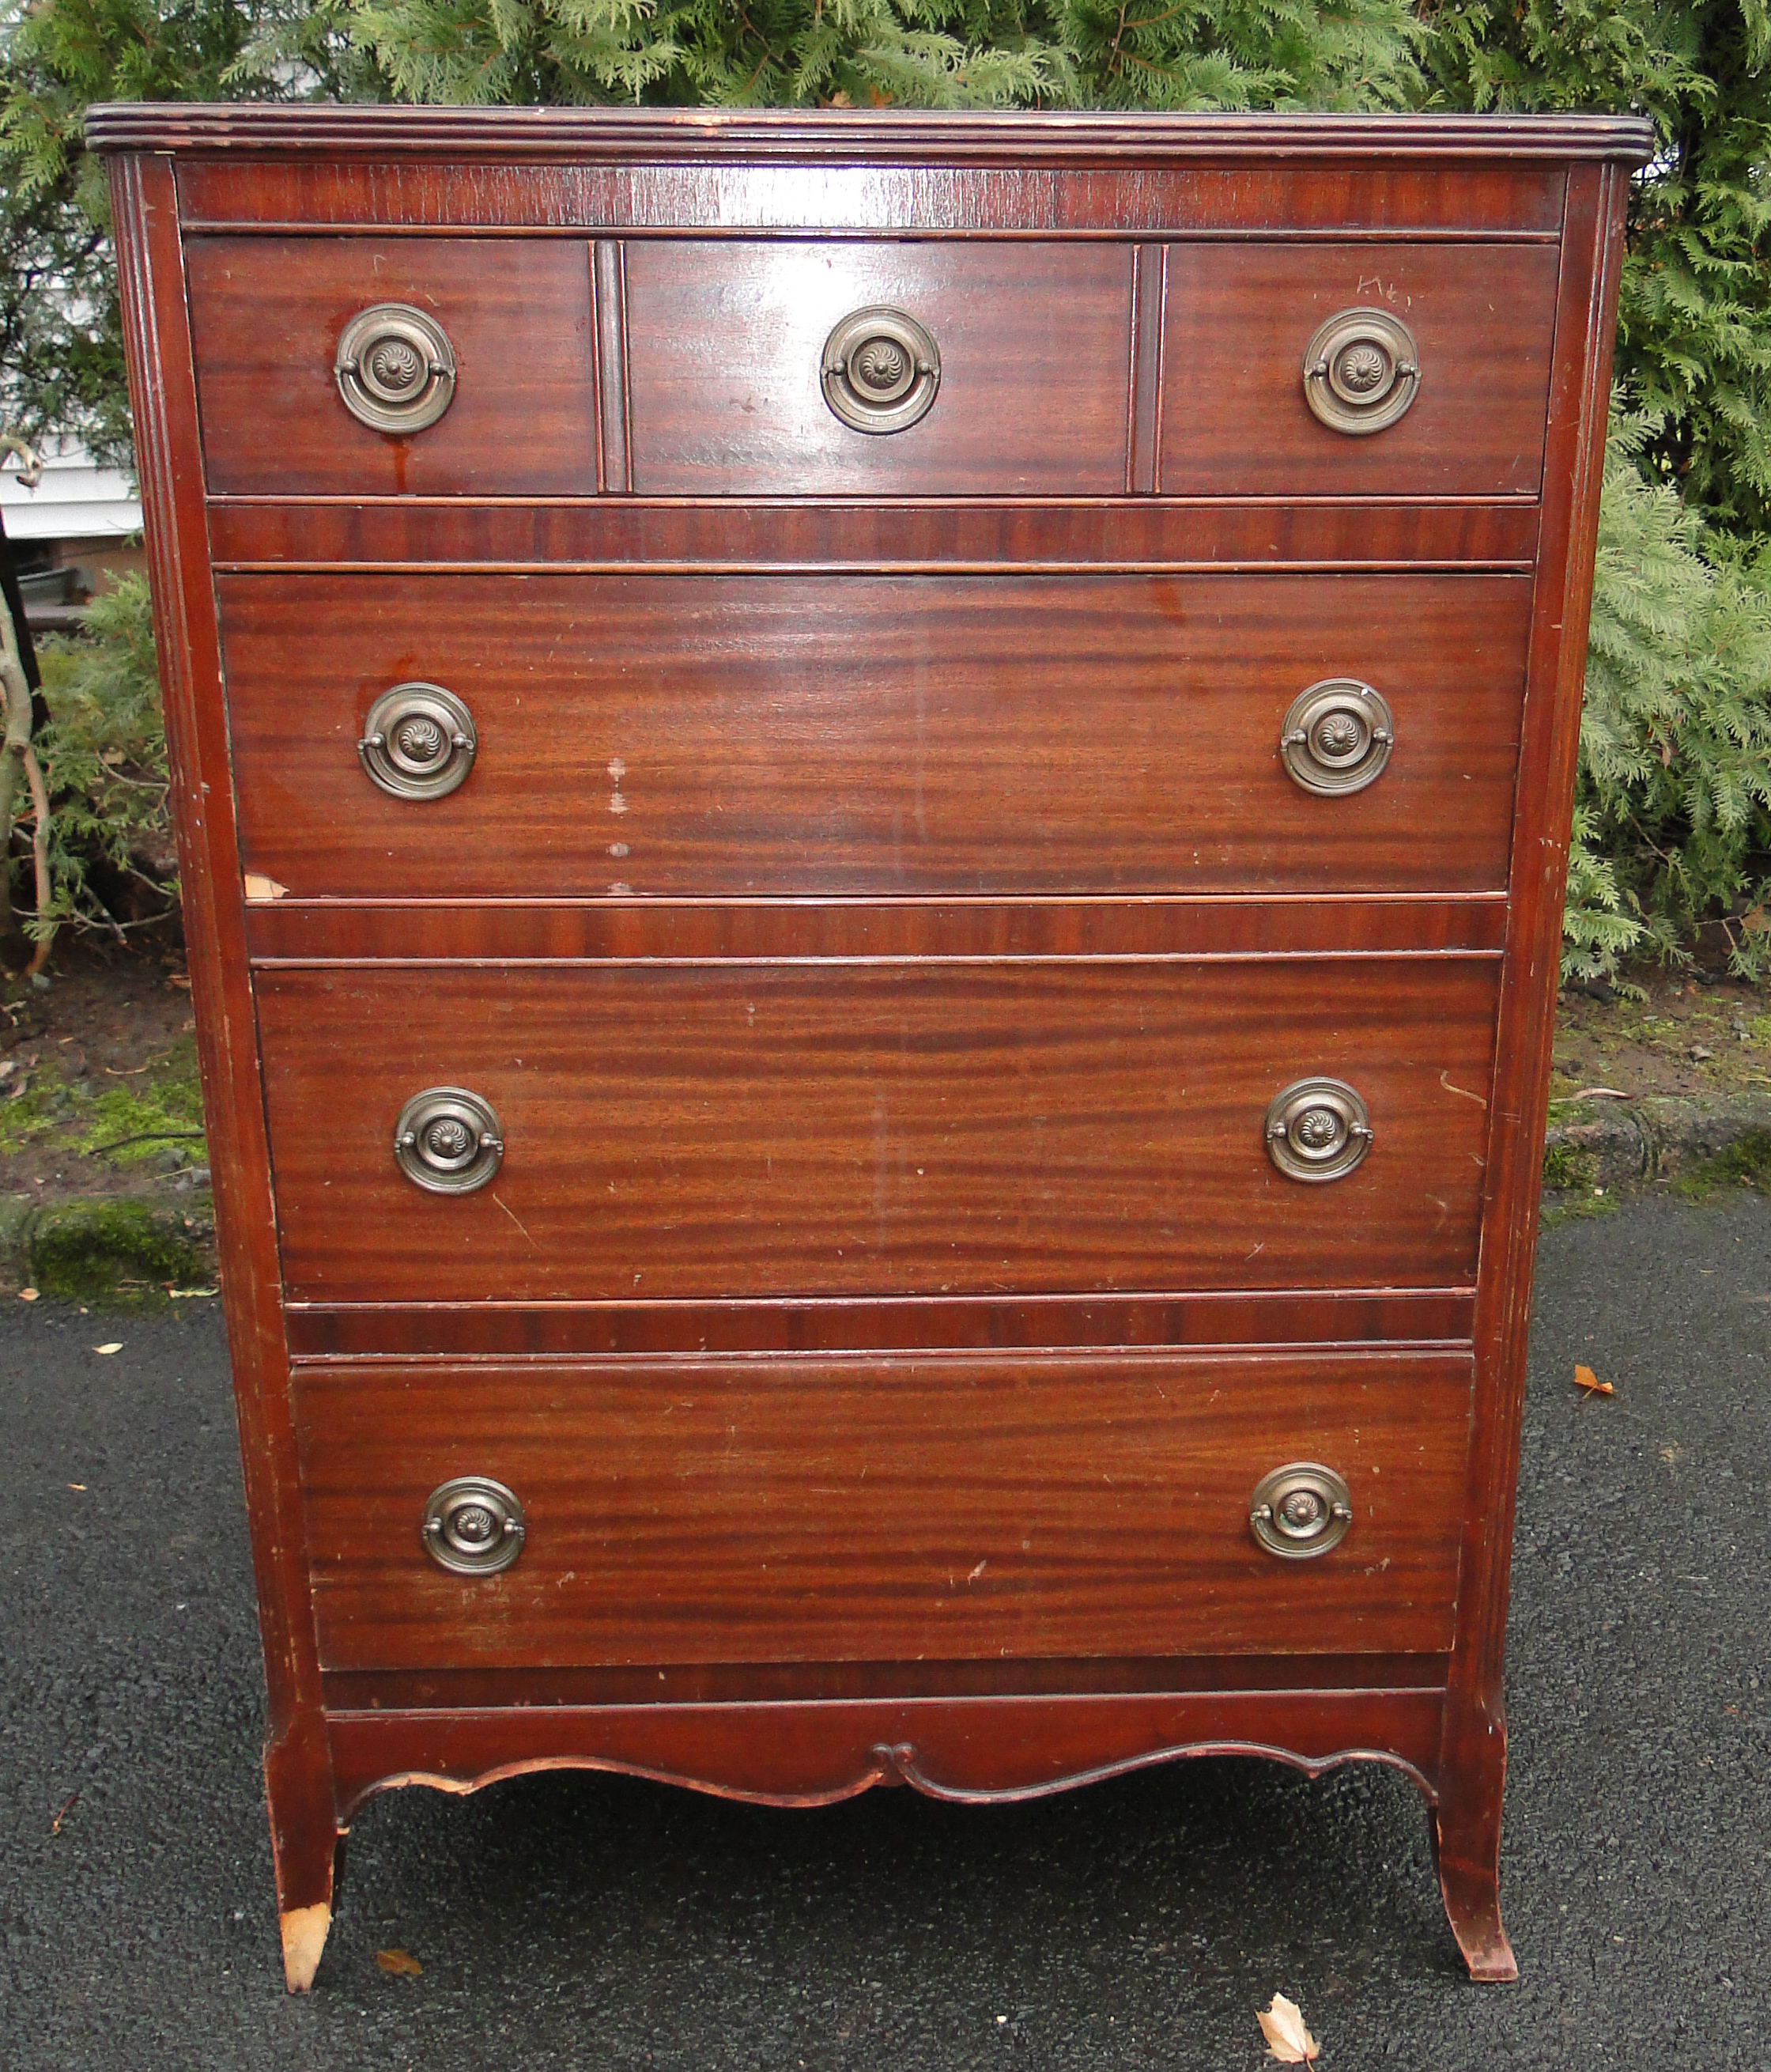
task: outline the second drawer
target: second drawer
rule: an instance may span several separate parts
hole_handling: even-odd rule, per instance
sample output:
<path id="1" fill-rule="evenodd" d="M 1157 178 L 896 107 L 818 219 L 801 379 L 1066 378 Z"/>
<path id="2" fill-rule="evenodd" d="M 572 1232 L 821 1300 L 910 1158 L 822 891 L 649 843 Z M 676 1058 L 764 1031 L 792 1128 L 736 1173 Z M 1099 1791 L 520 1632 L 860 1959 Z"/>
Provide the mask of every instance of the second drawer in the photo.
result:
<path id="1" fill-rule="evenodd" d="M 463 577 L 223 578 L 219 586 L 243 861 L 299 898 L 853 895 L 1502 889 L 1506 883 L 1531 586 L 1522 577 Z M 380 789 L 360 759 L 359 740 L 402 726 L 387 701 L 406 681 L 435 685 L 462 701 L 475 742 L 445 790 L 424 775 L 425 756 L 449 764 L 450 708 L 417 703 L 413 796 Z"/>

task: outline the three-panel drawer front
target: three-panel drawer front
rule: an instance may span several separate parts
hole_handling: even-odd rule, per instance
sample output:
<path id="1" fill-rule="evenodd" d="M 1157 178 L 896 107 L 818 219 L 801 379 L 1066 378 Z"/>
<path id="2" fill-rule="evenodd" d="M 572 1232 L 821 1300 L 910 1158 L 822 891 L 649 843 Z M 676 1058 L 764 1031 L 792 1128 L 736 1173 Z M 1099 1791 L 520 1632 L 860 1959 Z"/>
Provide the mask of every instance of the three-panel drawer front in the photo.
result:
<path id="1" fill-rule="evenodd" d="M 1210 1655 L 1443 1652 L 1453 1635 L 1473 1369 L 1464 1355 L 1340 1352 L 1311 1356 L 1119 1355 L 482 1363 L 336 1361 L 298 1367 L 294 1393 L 320 1655 L 328 1670 Z"/>
<path id="2" fill-rule="evenodd" d="M 1506 882 L 1530 608 L 1529 580 L 1503 576 L 228 576 L 219 584 L 243 863 L 301 898 L 1028 894 L 1224 891 L 1500 890 Z"/>
<path id="3" fill-rule="evenodd" d="M 186 253 L 207 479 L 212 492 L 289 496 L 593 496 L 602 489 L 655 498 L 939 497 L 1116 498 L 1128 495 L 1535 498 L 1540 486 L 1559 254 L 1551 243 L 1206 240 L 1167 245 L 1059 238 L 632 238 L 400 236 L 193 236 Z"/>
<path id="4" fill-rule="evenodd" d="M 1498 968 L 1494 957 L 1148 958 L 278 966 L 255 978 L 284 1274 L 291 1296 L 310 1302 L 667 1299 L 1247 1289 L 1469 1287 L 1476 1271 Z"/>

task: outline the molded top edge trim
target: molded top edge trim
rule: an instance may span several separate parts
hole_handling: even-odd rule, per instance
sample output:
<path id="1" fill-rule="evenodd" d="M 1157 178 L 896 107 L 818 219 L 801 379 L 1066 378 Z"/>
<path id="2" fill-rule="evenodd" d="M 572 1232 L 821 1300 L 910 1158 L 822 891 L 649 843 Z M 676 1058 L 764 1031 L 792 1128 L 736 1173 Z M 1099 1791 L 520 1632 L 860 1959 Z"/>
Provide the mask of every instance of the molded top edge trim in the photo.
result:
<path id="1" fill-rule="evenodd" d="M 817 162 L 1098 164 L 1247 156 L 1259 158 L 1496 158 L 1522 159 L 1613 158 L 1640 164 L 1651 154 L 1653 131 L 1646 118 L 1604 115 L 1536 117 L 1157 114 L 520 109 L 140 103 L 96 105 L 87 113 L 86 141 L 95 151 L 250 152 L 286 155 L 443 152 L 458 156 L 592 161 L 768 159 Z"/>

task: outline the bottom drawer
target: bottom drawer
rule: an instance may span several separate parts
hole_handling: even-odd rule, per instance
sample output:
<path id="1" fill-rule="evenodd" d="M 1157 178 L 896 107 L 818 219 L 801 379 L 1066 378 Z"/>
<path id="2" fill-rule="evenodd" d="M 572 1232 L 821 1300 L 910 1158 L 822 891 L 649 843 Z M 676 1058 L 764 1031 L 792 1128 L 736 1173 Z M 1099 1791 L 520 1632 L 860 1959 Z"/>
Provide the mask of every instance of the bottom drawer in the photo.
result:
<path id="1" fill-rule="evenodd" d="M 323 1361 L 297 1367 L 294 1393 L 321 1659 L 328 1670 L 1294 1654 L 1444 1652 L 1452 1640 L 1473 1380 L 1468 1355 L 1376 1350 L 1329 1355 L 1136 1354 L 512 1362 Z M 500 1573 L 460 1576 L 426 1552 L 421 1522 L 433 1489 L 460 1477 L 487 1477 L 515 1492 L 526 1518 L 520 1556 Z M 1257 1545 L 1248 1520 L 1255 1484 L 1290 1462 L 1320 1462 L 1346 1479 L 1354 1519 L 1340 1544 L 1313 1559 L 1278 1559 Z"/>

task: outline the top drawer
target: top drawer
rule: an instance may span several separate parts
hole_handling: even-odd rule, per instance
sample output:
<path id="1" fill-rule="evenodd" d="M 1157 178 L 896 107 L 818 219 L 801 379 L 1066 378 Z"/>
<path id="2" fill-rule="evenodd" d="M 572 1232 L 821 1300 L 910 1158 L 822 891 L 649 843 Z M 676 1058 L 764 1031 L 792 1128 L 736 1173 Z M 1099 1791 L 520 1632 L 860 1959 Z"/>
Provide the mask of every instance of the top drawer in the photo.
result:
<path id="1" fill-rule="evenodd" d="M 216 493 L 298 495 L 593 496 L 599 486 L 655 498 L 871 497 L 1107 498 L 1149 490 L 1171 495 L 1535 496 L 1540 481 L 1559 257 L 1553 245 L 1214 240 L 1164 245 L 1050 238 L 632 238 L 618 245 L 567 237 L 196 236 L 189 242 L 188 277 L 208 487 Z M 442 407 L 416 429 L 399 430 L 401 410 L 352 412 L 341 391 L 378 360 L 350 350 L 353 319 L 392 305 L 415 314 L 383 372 L 435 392 Z"/>

